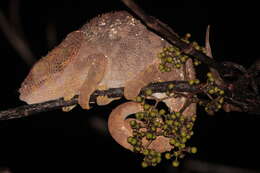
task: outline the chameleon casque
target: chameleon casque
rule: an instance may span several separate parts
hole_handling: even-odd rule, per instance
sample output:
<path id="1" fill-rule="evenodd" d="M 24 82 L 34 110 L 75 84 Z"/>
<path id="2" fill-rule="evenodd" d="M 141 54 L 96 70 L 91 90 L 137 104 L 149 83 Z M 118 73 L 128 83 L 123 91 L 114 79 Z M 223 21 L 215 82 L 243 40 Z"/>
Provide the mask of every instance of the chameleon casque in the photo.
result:
<path id="1" fill-rule="evenodd" d="M 19 89 L 20 95 L 20 99 L 29 104 L 39 103 L 60 98 L 68 100 L 79 94 L 79 105 L 84 109 L 90 109 L 89 104 L 90 95 L 97 89 L 101 90 L 112 88 L 124 87 L 124 95 L 126 99 L 133 100 L 139 93 L 142 88 L 150 83 L 155 82 L 178 80 L 190 80 L 195 78 L 195 69 L 194 71 L 192 60 L 188 59 L 185 64 L 179 69 L 174 69 L 170 72 L 166 72 L 162 73 L 158 68 L 160 60 L 157 56 L 162 49 L 170 45 L 167 41 L 150 31 L 138 20 L 125 11 L 119 11 L 105 14 L 96 17 L 79 29 L 71 33 L 55 48 L 37 62 L 33 67 Z M 119 144 L 132 151 L 132 146 L 127 143 L 127 137 L 131 135 L 131 129 L 129 125 L 128 115 L 141 111 L 143 107 L 140 103 L 132 102 L 126 102 L 113 110 L 108 121 L 109 130 L 112 136 Z M 173 148 L 165 137 L 160 136 L 149 145 L 149 148 L 162 152 Z M 187 99 L 183 97 L 181 98 L 171 98 L 164 101 L 171 111 L 179 111 L 183 106 Z M 196 105 L 192 104 L 184 111 L 183 116 L 189 116 L 196 114 Z M 106 105 L 114 99 L 105 97 L 98 97 L 96 102 L 100 105 Z M 153 93 L 154 96 L 160 98 L 166 97 L 166 94 Z"/>

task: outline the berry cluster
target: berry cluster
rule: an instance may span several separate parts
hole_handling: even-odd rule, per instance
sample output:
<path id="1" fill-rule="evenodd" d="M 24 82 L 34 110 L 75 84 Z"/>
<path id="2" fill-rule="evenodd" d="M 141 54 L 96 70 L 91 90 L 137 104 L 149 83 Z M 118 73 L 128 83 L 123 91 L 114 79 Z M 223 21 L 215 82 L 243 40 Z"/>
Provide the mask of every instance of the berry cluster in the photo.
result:
<path id="1" fill-rule="evenodd" d="M 171 68 L 176 68 L 178 69 L 186 62 L 189 57 L 182 52 L 178 47 L 174 46 L 169 46 L 171 47 L 165 47 L 162 52 L 159 53 L 157 57 L 161 59 L 161 62 L 159 66 L 159 70 L 162 72 L 169 72 L 173 69 Z M 199 46 L 197 42 L 192 42 L 191 45 L 194 49 L 200 51 L 204 53 L 206 53 L 205 47 Z M 187 33 L 181 40 L 186 43 L 190 44 L 189 38 L 191 37 L 191 34 Z M 194 58 L 194 65 L 197 66 L 201 64 L 201 62 L 196 58 Z"/>
<path id="2" fill-rule="evenodd" d="M 187 147 L 186 144 L 191 137 L 194 133 L 192 130 L 194 123 L 196 119 L 196 115 L 190 116 L 185 116 L 179 112 L 170 112 L 164 109 L 158 109 L 158 102 L 154 104 L 148 104 L 145 100 L 145 96 L 138 96 L 135 101 L 141 102 L 143 106 L 143 112 L 139 112 L 134 115 L 136 119 L 129 122 L 133 132 L 132 136 L 128 137 L 127 142 L 133 146 L 133 151 L 145 155 L 142 163 L 142 167 L 155 166 L 162 161 L 162 153 L 150 148 L 150 145 L 159 137 L 163 137 L 167 139 L 169 145 L 173 149 L 165 154 L 165 158 L 168 159 L 174 158 L 173 165 L 178 167 L 179 159 L 184 157 L 186 153 L 196 153 L 197 148 L 193 147 Z M 146 90 L 146 96 L 152 94 L 151 90 Z M 160 144 L 165 146 L 165 143 Z"/>
<path id="3" fill-rule="evenodd" d="M 176 68 L 178 69 L 187 61 L 188 57 L 187 55 L 183 55 L 180 50 L 180 49 L 174 46 L 169 46 L 171 47 L 165 47 L 162 52 L 158 54 L 158 58 L 162 59 L 161 60 L 161 64 L 159 66 L 159 70 L 162 72 L 169 72 L 173 69 L 171 68 Z"/>

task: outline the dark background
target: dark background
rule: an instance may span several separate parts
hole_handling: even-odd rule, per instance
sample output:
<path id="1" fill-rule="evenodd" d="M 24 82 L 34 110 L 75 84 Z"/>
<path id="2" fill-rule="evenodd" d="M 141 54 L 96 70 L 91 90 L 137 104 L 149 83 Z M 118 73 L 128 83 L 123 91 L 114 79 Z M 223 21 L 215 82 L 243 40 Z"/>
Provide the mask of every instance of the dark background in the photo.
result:
<path id="1" fill-rule="evenodd" d="M 155 168 L 142 169 L 140 165 L 142 158 L 138 155 L 126 150 L 120 146 L 111 138 L 106 129 L 101 128 L 106 122 L 110 111 L 125 100 L 119 100 L 107 106 L 97 107 L 87 111 L 78 107 L 67 113 L 60 112 L 60 110 L 38 114 L 30 117 L 0 122 L 0 167 L 9 167 L 14 173 L 23 172 L 48 172 L 65 171 L 71 172 L 102 171 L 105 167 L 105 171 L 122 172 L 142 171 L 157 172 L 177 171 L 169 168 L 170 162 L 165 161 Z M 165 22 L 181 35 L 190 32 L 194 40 L 198 41 L 200 45 L 204 44 L 206 25 L 211 24 L 211 40 L 213 55 L 220 61 L 232 61 L 242 64 L 247 68 L 258 57 L 259 47 L 259 10 L 256 5 L 248 2 L 233 3 L 221 2 L 194 2 L 186 1 L 176 2 L 171 0 L 151 1 L 136 1 L 150 14 Z M 189 155 L 185 158 L 200 160 L 207 162 L 260 171 L 259 161 L 260 149 L 259 135 L 260 129 L 260 117 L 243 113 L 231 113 L 219 112 L 213 117 L 206 115 L 203 111 L 199 111 L 195 129 L 195 134 L 189 143 L 198 147 L 198 154 L 193 156 Z M 96 0 L 92 1 L 78 0 L 53 1 L 49 0 L 41 1 L 20 1 L 19 14 L 26 38 L 34 55 L 38 59 L 46 54 L 54 45 L 48 46 L 46 36 L 47 28 L 51 26 L 56 31 L 57 41 L 56 45 L 70 32 L 80 27 L 90 19 L 102 13 L 120 10 L 129 10 L 119 1 L 108 1 Z M 1 80 L 0 101 L 0 109 L 3 110 L 25 104 L 18 100 L 18 91 L 20 84 L 26 76 L 30 68 L 20 57 L 10 44 L 2 32 L 0 32 L 0 76 Z M 0 9 L 8 18 L 9 12 L 9 0 L 0 0 Z"/>

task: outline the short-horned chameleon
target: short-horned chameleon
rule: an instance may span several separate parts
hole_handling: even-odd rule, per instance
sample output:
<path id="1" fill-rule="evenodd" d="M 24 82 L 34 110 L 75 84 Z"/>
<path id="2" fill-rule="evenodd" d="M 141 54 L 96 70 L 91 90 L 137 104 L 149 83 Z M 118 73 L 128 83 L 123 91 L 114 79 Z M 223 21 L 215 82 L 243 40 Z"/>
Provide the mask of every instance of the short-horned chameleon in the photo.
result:
<path id="1" fill-rule="evenodd" d="M 148 30 L 143 24 L 128 13 L 123 11 L 119 11 L 102 15 L 93 19 L 78 30 L 71 33 L 55 48 L 35 64 L 22 84 L 20 91 L 20 99 L 29 104 L 39 103 L 60 98 L 68 100 L 79 94 L 79 105 L 84 109 L 89 109 L 89 97 L 96 89 L 103 90 L 101 89 L 124 87 L 124 96 L 130 100 L 135 98 L 139 93 L 140 89 L 152 82 L 176 80 L 189 80 L 195 78 L 195 72 L 192 64 L 192 60 L 189 58 L 185 65 L 179 69 L 174 69 L 170 72 L 164 74 L 157 69 L 161 59 L 157 59 L 157 54 L 165 47 L 169 46 L 169 43 L 154 33 Z M 132 146 L 126 142 L 127 137 L 131 135 L 131 129 L 126 120 L 128 115 L 142 110 L 141 104 L 133 102 L 128 102 L 121 105 L 112 112 L 109 119 L 109 130 L 113 138 L 121 145 L 126 148 L 131 150 Z M 182 108 L 187 98 L 172 98 L 164 101 L 172 111 L 177 111 Z M 149 147 L 159 151 L 164 151 L 169 150 L 173 147 L 166 144 L 166 140 L 163 136 L 153 142 Z M 195 104 L 191 104 L 184 112 L 184 116 L 194 115 L 196 111 Z M 107 104 L 113 99 L 103 98 L 96 99 L 99 105 Z M 165 94 L 154 93 L 155 97 L 165 97 Z"/>

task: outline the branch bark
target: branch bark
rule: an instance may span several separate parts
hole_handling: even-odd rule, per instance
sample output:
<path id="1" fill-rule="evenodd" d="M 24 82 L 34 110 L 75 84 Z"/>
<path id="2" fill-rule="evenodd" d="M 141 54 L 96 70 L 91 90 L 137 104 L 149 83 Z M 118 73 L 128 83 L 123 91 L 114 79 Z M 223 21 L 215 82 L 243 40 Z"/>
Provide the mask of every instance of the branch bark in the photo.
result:
<path id="1" fill-rule="evenodd" d="M 74 98 L 69 101 L 65 101 L 62 99 L 54 100 L 42 103 L 22 106 L 11 109 L 0 111 L 0 120 L 6 120 L 10 119 L 26 117 L 37 113 L 49 111 L 62 108 L 62 107 L 74 105 L 78 103 L 78 96 L 75 96 Z M 154 83 L 149 85 L 141 90 L 141 95 L 145 90 L 149 88 L 150 89 L 154 92 L 166 92 L 170 83 L 173 83 L 175 86 L 174 91 L 179 92 L 200 92 L 199 88 L 194 86 L 190 86 L 187 82 L 188 81 L 168 81 L 170 82 Z M 123 97 L 124 89 L 125 88 L 110 88 L 112 89 L 104 90 L 102 91 L 98 90 L 93 93 L 90 98 L 90 103 L 95 103 L 98 96 L 107 96 L 110 98 Z"/>

